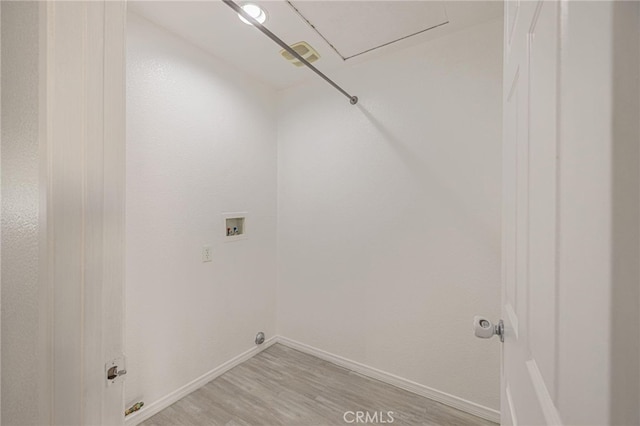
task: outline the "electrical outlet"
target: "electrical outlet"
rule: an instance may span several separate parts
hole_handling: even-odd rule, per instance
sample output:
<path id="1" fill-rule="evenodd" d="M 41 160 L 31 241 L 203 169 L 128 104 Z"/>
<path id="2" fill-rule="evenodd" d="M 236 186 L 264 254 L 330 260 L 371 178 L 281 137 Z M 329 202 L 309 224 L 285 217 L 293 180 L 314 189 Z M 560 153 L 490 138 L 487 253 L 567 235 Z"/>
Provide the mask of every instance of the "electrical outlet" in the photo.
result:
<path id="1" fill-rule="evenodd" d="M 209 246 L 204 246 L 202 250 L 202 262 L 211 262 L 212 260 L 212 248 Z"/>

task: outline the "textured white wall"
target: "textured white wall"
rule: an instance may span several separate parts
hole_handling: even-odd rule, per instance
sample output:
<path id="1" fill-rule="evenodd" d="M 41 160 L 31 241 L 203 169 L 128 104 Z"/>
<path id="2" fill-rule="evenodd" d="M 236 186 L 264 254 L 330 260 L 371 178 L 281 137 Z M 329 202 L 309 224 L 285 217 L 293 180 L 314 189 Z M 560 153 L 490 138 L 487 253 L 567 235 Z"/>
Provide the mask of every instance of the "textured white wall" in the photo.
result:
<path id="1" fill-rule="evenodd" d="M 128 23 L 127 82 L 127 192 L 126 350 L 129 360 L 126 393 L 126 403 L 142 399 L 149 404 L 252 347 L 255 333 L 262 330 L 270 337 L 275 333 L 276 259 L 276 131 L 275 92 L 257 83 L 172 34 L 135 15 L 130 15 Z M 226 211 L 249 211 L 248 239 L 229 243 L 222 243 L 223 224 L 221 214 Z M 213 263 L 201 263 L 201 249 L 207 244 L 213 247 Z"/>
<path id="2" fill-rule="evenodd" d="M 356 107 L 321 81 L 283 92 L 278 128 L 279 238 L 278 331 L 281 335 L 494 409 L 499 409 L 499 341 L 476 340 L 471 329 L 472 316 L 481 313 L 497 320 L 500 314 L 500 243 L 502 22 L 495 20 L 434 41 L 359 65 L 331 76 L 362 100 Z"/>
<path id="3" fill-rule="evenodd" d="M 10 425 L 28 425 L 39 424 L 38 407 L 39 384 L 43 382 L 38 377 L 40 347 L 38 269 L 39 160 L 38 155 L 39 144 L 38 137 L 39 79 L 38 69 L 39 7 L 38 2 L 2 2 L 1 37 L 2 41 L 1 100 L 2 105 L 1 164 L 2 220 L 1 224 L 2 242 L 1 252 L 2 298 L 1 304 L 2 368 L 2 423 Z"/>

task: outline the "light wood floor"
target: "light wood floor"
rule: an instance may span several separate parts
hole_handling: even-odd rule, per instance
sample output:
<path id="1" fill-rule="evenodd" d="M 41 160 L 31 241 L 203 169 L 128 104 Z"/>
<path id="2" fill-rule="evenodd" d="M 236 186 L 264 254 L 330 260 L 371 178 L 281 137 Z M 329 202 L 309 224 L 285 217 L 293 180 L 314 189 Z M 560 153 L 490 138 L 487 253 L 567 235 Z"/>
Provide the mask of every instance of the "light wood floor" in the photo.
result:
<path id="1" fill-rule="evenodd" d="M 283 425 L 299 426 L 316 425 L 348 425 L 342 417 L 346 411 L 367 411 L 372 415 L 376 412 L 393 412 L 393 424 L 387 416 L 382 417 L 389 425 L 496 425 L 490 422 L 392 386 L 363 376 L 330 363 L 281 345 L 276 344 L 231 370 L 142 423 L 143 426 L 179 426 L 222 425 L 227 426 L 266 425 L 270 426 Z M 349 413 L 347 420 L 354 420 L 353 416 Z M 365 424 L 352 422 L 353 426 Z"/>

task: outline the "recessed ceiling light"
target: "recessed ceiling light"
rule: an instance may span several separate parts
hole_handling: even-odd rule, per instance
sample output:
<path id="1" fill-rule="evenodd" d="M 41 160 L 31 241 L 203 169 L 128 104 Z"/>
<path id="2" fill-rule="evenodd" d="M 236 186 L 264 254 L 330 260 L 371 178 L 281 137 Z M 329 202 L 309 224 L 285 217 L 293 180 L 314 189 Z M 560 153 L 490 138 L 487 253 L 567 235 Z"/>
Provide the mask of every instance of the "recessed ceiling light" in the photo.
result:
<path id="1" fill-rule="evenodd" d="M 267 17 L 266 13 L 263 9 L 258 6 L 254 4 L 247 3 L 247 4 L 242 5 L 242 10 L 252 17 L 261 24 L 265 22 Z M 249 21 L 239 14 L 240 20 L 246 24 L 253 25 Z"/>

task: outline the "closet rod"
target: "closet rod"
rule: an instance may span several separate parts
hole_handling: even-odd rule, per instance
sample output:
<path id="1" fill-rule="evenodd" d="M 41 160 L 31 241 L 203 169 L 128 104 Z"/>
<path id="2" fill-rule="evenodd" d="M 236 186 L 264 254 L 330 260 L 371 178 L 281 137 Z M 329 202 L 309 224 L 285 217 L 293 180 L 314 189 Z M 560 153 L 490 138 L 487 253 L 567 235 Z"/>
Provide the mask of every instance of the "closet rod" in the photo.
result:
<path id="1" fill-rule="evenodd" d="M 233 9 L 240 15 L 272 40 L 313 71 L 349 99 L 351 104 L 354 105 L 358 103 L 358 96 L 353 96 L 348 93 L 329 78 L 315 67 L 283 41 L 246 12 L 232 0 L 221 0 L 226 4 Z"/>

